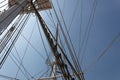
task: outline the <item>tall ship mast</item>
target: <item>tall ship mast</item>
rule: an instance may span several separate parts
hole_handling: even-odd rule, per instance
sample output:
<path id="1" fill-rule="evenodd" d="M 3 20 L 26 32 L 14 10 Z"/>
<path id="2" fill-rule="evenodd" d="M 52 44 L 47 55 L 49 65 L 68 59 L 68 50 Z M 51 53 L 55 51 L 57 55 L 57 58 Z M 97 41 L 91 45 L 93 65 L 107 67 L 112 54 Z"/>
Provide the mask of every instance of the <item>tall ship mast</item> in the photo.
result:
<path id="1" fill-rule="evenodd" d="M 68 1 L 62 0 L 61 1 L 57 0 L 2 0 L 0 3 L 0 80 L 90 80 L 86 78 L 87 74 L 87 71 L 92 70 L 92 69 L 109 50 L 114 46 L 119 46 L 116 44 L 120 38 L 120 35 L 119 30 L 113 31 L 114 36 L 110 35 L 109 40 L 105 38 L 104 45 L 101 44 L 101 47 L 97 46 L 97 44 L 100 45 L 99 40 L 102 40 L 100 37 L 99 30 L 95 28 L 95 29 L 98 33 L 92 32 L 94 29 L 91 29 L 96 25 L 101 29 L 103 29 L 99 27 L 100 23 L 99 18 L 100 14 L 97 14 L 97 9 L 101 9 L 99 3 L 100 5 L 101 1 L 93 0 L 91 0 L 91 2 L 87 0 L 72 0 Z M 100 52 L 99 54 L 96 54 L 99 49 L 103 49 Z M 88 4 L 88 1 L 90 7 L 86 6 L 83 6 Z M 95 44 L 91 44 L 91 42 L 97 43 Z M 90 60 L 94 57 L 95 57 L 91 62 Z M 118 75 L 120 71 L 118 71 L 116 75 Z M 97 18 L 96 17 L 96 15 L 99 15 Z M 95 73 L 94 70 L 93 68 L 93 73 Z M 101 77 L 97 80 L 102 79 Z M 95 36 L 90 36 L 91 34 Z M 103 48 L 102 48 L 103 46 L 107 46 Z M 112 28 L 112 24 L 110 27 Z M 85 62 L 86 60 L 86 64 L 84 64 Z M 96 24 L 97 22 L 99 25 Z M 99 37 L 96 35 L 99 35 Z M 89 65 L 87 64 L 90 63 Z"/>
<path id="2" fill-rule="evenodd" d="M 9 8 L 3 13 L 2 13 L 0 17 L 1 17 L 0 30 L 1 34 L 6 30 L 8 26 L 18 15 L 22 15 L 26 14 L 27 15 L 26 20 L 30 13 L 35 13 L 35 14 L 37 17 L 39 22 L 37 23 L 40 24 L 42 28 L 49 45 L 50 48 L 53 54 L 54 58 L 54 62 L 51 66 L 52 70 L 53 69 L 52 73 L 54 76 L 46 78 L 39 78 L 38 80 L 58 79 L 56 78 L 60 77 L 65 80 L 72 80 L 76 79 L 73 77 L 75 77 L 79 80 L 83 80 L 84 78 L 84 77 L 79 64 L 77 61 L 77 60 L 74 55 L 73 56 L 75 64 L 77 68 L 78 69 L 75 69 L 75 65 L 74 67 L 64 51 L 60 45 L 57 40 L 58 35 L 58 31 L 57 29 L 57 33 L 56 37 L 54 36 L 41 16 L 38 11 L 43 10 L 49 9 L 52 8 L 52 5 L 49 0 L 43 0 L 45 1 L 39 0 L 34 0 L 36 1 L 28 0 L 20 0 L 22 1 L 16 0 L 9 0 L 8 2 L 8 6 Z M 11 25 L 13 26 L 7 31 L 6 35 L 4 35 L 3 40 L 1 42 L 1 53 L 12 38 L 15 40 L 13 40 L 8 48 L 9 49 L 5 51 L 7 52 L 2 54 L 4 54 L 2 59 L 1 60 L 1 69 L 4 64 L 16 42 L 23 28 L 23 26 L 22 25 L 18 31 L 18 32 L 15 25 Z M 57 77 L 56 73 L 56 70 L 59 70 L 60 73 Z M 58 25 L 59 23 L 61 30 L 62 28 L 58 18 Z M 74 53 L 71 51 L 71 55 L 72 54 Z M 59 17 L 56 14 L 57 18 Z M 24 23 L 22 20 L 24 26 L 25 19 Z M 68 48 L 71 50 L 70 47 Z M 69 66 L 71 68 L 68 68 L 68 67 Z M 15 32 L 17 32 L 18 33 L 14 33 Z M 64 60 L 65 58 L 66 62 Z M 18 23 L 20 22 L 19 20 Z M 49 60 L 49 55 L 48 58 Z M 20 66 L 22 65 L 21 63 Z M 70 69 L 71 69 L 71 71 L 69 70 Z M 14 39 L 13 37 L 14 35 Z M 79 73 L 78 71 L 79 69 Z M 16 28 L 16 31 L 15 30 Z M 65 38 L 65 35 L 64 36 Z"/>

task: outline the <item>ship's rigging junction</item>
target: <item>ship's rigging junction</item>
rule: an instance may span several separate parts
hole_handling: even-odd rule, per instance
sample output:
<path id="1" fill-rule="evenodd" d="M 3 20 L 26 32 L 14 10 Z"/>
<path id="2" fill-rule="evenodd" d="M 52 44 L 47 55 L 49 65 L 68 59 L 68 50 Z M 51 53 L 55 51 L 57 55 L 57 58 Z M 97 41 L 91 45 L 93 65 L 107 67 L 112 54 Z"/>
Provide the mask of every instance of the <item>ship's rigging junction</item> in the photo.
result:
<path id="1" fill-rule="evenodd" d="M 90 11 L 88 10 L 83 10 L 83 7 L 88 8 L 84 6 L 83 5 L 84 1 L 82 0 L 70 0 L 77 3 L 71 6 L 74 6 L 74 8 L 69 5 L 70 8 L 68 8 L 68 5 L 62 4 L 62 1 L 63 1 L 64 4 L 67 0 L 35 0 L 0 0 L 0 80 L 85 80 L 84 75 L 86 72 L 90 70 L 113 45 L 117 40 L 120 36 L 120 33 L 116 36 L 112 38 L 111 42 L 98 54 L 90 65 L 85 65 L 83 66 L 85 53 L 89 53 L 89 49 L 87 52 L 88 40 L 89 38 L 92 25 L 95 15 L 96 9 L 98 5 L 97 0 L 90 0 L 92 1 L 90 5 L 92 4 L 91 8 L 90 6 Z M 79 33 L 72 31 L 72 29 L 76 31 L 79 31 Z M 63 15 L 66 10 L 67 14 L 67 15 Z M 73 34 L 80 37 L 77 37 L 79 38 L 74 37 Z M 68 20 L 65 18 L 72 19 L 67 21 Z M 77 14 L 77 18 L 75 20 L 75 18 Z M 77 9 L 79 14 L 78 16 L 77 11 Z M 68 15 L 68 13 L 71 14 L 73 15 Z M 87 68 L 83 69 L 84 66 Z M 72 18 L 67 18 L 70 16 Z M 66 6 L 66 9 L 63 8 Z M 91 12 L 87 13 L 87 11 Z M 89 14 L 89 18 L 88 15 L 86 14 Z M 85 14 L 82 13 L 84 12 Z M 85 17 L 87 16 L 88 18 Z M 75 26 L 77 25 L 78 27 Z M 77 39 L 72 39 L 75 38 Z M 89 48 L 92 46 L 88 47 Z M 90 55 L 93 53 L 89 54 Z"/>
<path id="2" fill-rule="evenodd" d="M 23 73 L 27 80 L 31 79 L 36 80 L 51 80 L 51 79 L 55 80 L 59 79 L 66 80 L 85 80 L 77 57 L 76 56 L 74 50 L 69 46 L 71 45 L 67 39 L 64 31 L 61 24 L 58 16 L 52 3 L 52 1 L 48 0 L 33 0 L 35 1 L 29 0 L 8 0 L 8 8 L 2 12 L 0 14 L 0 33 L 2 37 L 1 36 L 0 49 L 1 56 L 0 61 L 0 68 L 2 68 L 7 59 L 10 54 L 12 49 L 13 49 L 16 42 L 21 34 L 21 33 L 30 17 L 30 14 L 35 14 L 37 19 L 38 19 L 39 23 L 37 24 L 40 24 L 45 36 L 51 50 L 53 54 L 54 58 L 51 64 L 49 62 L 52 71 L 50 76 L 36 79 L 36 78 L 33 77 L 29 78 L 27 69 L 22 65 L 22 61 L 21 59 L 20 65 L 17 65 L 19 69 L 17 73 L 16 72 L 17 76 L 20 70 Z M 39 11 L 41 11 L 50 9 L 52 8 L 54 9 L 57 20 L 56 36 L 54 36 L 50 29 L 49 30 L 48 26 L 39 13 Z M 59 29 L 61 29 L 69 50 L 70 55 L 71 54 L 73 61 L 72 63 L 70 59 L 69 59 L 62 47 L 58 41 L 59 36 Z M 16 78 L 9 77 L 4 75 L 0 75 L 0 77 L 6 78 L 11 80 L 19 80 L 16 76 Z M 46 50 L 46 54 L 48 55 L 48 59 L 49 61 L 49 56 Z M 19 67 L 24 67 L 22 68 L 26 71 L 24 72 L 21 68 Z M 9 25 L 12 23 L 13 23 L 13 25 Z M 5 6 L 7 5 L 3 5 L 3 7 Z M 31 45 L 30 42 L 29 44 Z M 26 72 L 27 74 L 24 73 Z"/>

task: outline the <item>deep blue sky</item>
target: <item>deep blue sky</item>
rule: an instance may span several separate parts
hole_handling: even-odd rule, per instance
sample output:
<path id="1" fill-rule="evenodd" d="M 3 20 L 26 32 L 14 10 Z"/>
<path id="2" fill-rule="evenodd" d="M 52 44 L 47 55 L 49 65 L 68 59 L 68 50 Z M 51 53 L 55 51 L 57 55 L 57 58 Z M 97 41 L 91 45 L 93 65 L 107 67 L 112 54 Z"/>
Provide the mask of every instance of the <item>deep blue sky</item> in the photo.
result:
<path id="1" fill-rule="evenodd" d="M 120 0 L 58 0 L 60 4 L 60 6 L 62 10 L 63 16 L 65 20 L 67 27 L 68 28 L 69 28 L 72 20 L 73 15 L 74 16 L 71 28 L 69 31 L 74 47 L 77 53 L 79 58 L 79 61 L 81 64 L 82 69 L 86 80 L 120 80 L 120 61 L 120 38 L 117 39 L 112 46 L 93 66 L 89 68 L 89 67 L 94 61 L 103 51 L 110 43 L 113 39 L 120 31 Z M 33 48 L 29 45 L 26 56 L 23 62 L 23 64 L 31 74 L 32 75 L 34 75 L 39 72 L 44 73 L 47 68 L 46 64 L 45 63 L 44 65 L 45 59 L 41 58 Z M 28 40 L 32 30 L 34 29 L 32 36 L 30 41 L 32 44 L 40 53 L 42 55 L 46 58 L 46 56 L 42 43 L 39 33 L 36 21 L 36 18 L 34 14 L 33 14 L 28 22 L 28 23 L 22 33 Z M 0 72 L 0 74 L 7 75 L 13 77 L 15 77 L 16 72 L 17 68 L 14 63 L 9 57 Z M 88 40 L 84 52 L 84 45 L 81 47 L 79 47 L 79 42 L 81 39 L 81 43 L 80 45 L 84 44 L 84 40 L 86 40 L 85 35 L 84 35 L 86 30 L 90 15 L 91 15 L 93 4 L 94 1 L 97 1 L 97 3 L 94 15 L 93 21 L 92 21 L 90 26 L 88 27 L 91 27 L 89 34 Z M 21 59 L 23 55 L 27 44 L 27 42 L 21 35 L 20 37 L 16 44 L 16 47 L 21 57 Z M 41 14 L 44 19 L 51 30 L 51 31 L 55 32 L 55 28 L 53 24 L 50 20 L 46 12 L 42 11 Z M 55 0 L 51 0 L 53 1 L 58 14 L 60 19 L 61 19 L 61 24 L 63 24 L 60 14 L 58 10 L 58 7 Z M 24 80 L 24 76 L 23 76 L 20 71 L 18 78 L 21 78 L 21 80 Z M 47 47 L 49 53 L 51 53 L 47 43 L 45 43 Z M 13 48 L 12 52 L 16 55 L 15 51 Z M 55 16 L 52 9 L 51 10 L 54 17 Z M 79 49 L 82 53 L 78 53 Z M 77 5 L 78 5 L 76 9 L 75 11 L 76 4 Z M 54 19 L 56 23 L 57 23 L 56 19 Z M 39 75 L 35 77 L 37 77 L 41 75 L 40 73 Z M 50 15 L 48 10 L 47 13 Z M 82 1 L 82 7 L 81 5 L 81 1 Z M 79 40 L 80 36 L 82 38 Z M 82 17 L 82 22 L 81 19 L 81 15 Z M 81 11 L 81 6 L 82 8 L 82 10 Z M 46 42 L 45 38 L 44 41 Z"/>

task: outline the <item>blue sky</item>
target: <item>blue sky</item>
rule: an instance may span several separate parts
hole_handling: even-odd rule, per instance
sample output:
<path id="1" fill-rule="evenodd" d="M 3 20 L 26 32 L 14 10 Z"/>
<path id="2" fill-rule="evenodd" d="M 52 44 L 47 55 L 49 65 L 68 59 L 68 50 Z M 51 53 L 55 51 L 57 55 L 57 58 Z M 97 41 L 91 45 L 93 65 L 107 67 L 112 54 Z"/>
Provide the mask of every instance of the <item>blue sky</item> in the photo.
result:
<path id="1" fill-rule="evenodd" d="M 89 68 L 89 67 L 96 59 L 106 48 L 120 31 L 120 2 L 119 0 L 59 0 L 58 1 L 62 10 L 63 16 L 65 20 L 68 30 L 71 25 L 71 29 L 70 27 L 69 33 L 75 49 L 78 55 L 84 75 L 86 80 L 120 80 L 120 61 L 119 63 L 120 57 L 120 38 L 118 38 L 108 50 L 93 66 Z M 44 64 L 45 60 L 29 45 L 26 53 L 27 53 L 24 59 L 23 64 L 31 74 L 31 75 L 35 75 L 35 74 L 40 72 L 42 73 L 36 76 L 38 77 L 43 73 L 44 73 L 47 68 L 47 64 Z M 28 40 L 29 38 L 31 33 L 34 28 L 34 30 L 32 36 L 30 40 L 31 44 L 41 53 L 39 54 L 43 55 L 46 59 L 46 55 L 43 46 L 42 41 L 40 37 L 37 25 L 36 18 L 34 14 L 32 14 L 30 19 L 27 24 L 22 33 Z M 9 56 L 8 58 L 2 69 L 0 70 L 0 74 L 7 75 L 13 77 L 15 77 L 16 72 L 18 68 L 17 67 L 11 59 Z M 23 37 L 22 35 L 21 35 L 15 45 L 21 57 L 21 59 L 25 51 L 26 45 L 27 47 L 27 42 Z M 42 11 L 41 14 L 43 18 L 46 22 L 50 29 L 53 33 L 55 32 L 55 28 L 53 24 L 46 13 L 48 13 L 50 17 L 49 11 L 46 12 Z M 90 26 L 88 26 L 89 18 L 91 14 L 94 1 L 96 1 L 97 5 L 93 8 L 95 11 L 94 16 L 92 12 L 93 21 L 92 19 L 91 22 Z M 86 46 L 85 46 L 83 42 L 87 39 L 85 36 L 85 31 L 87 30 L 87 25 L 90 29 L 90 32 L 87 34 L 89 35 Z M 55 0 L 51 0 L 53 1 L 58 14 L 61 21 L 61 25 L 63 22 L 59 12 L 57 4 Z M 45 37 L 43 37 L 48 50 L 48 53 L 51 53 L 50 49 L 45 39 Z M 21 80 L 24 80 L 24 76 L 20 72 L 17 78 L 21 78 Z M 12 52 L 15 56 L 17 54 L 13 48 Z M 81 44 L 80 45 L 83 47 L 79 47 L 79 43 L 80 39 L 81 40 Z M 72 24 L 72 26 L 71 23 L 72 19 L 73 15 L 74 16 Z M 53 10 L 51 10 L 51 11 L 54 17 L 55 16 L 53 12 Z M 77 5 L 76 12 L 75 10 L 76 4 Z M 56 23 L 57 23 L 56 19 L 54 19 Z M 81 1 L 82 1 L 82 5 L 81 6 Z M 42 34 L 44 33 L 41 30 Z M 79 51 L 80 49 L 80 53 L 78 53 Z M 82 20 L 81 18 L 82 15 Z"/>

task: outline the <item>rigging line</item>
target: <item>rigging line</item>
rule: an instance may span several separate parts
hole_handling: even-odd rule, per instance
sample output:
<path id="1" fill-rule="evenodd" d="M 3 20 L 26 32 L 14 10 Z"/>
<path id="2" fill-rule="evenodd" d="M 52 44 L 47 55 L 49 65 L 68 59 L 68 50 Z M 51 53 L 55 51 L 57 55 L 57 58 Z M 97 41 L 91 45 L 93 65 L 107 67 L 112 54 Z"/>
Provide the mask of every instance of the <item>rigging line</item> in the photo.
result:
<path id="1" fill-rule="evenodd" d="M 22 70 L 21 68 L 21 71 L 25 77 L 26 77 L 26 76 Z M 19 80 L 16 78 L 12 79 L 12 78 L 10 79 L 15 80 L 13 79 Z M 8 47 L 7 46 L 7 48 L 8 48 Z M 12 52 L 11 51 L 11 53 L 12 53 Z M 16 64 L 17 64 L 17 63 L 16 62 Z M 10 78 L 10 77 L 9 76 L 9 78 Z"/>
<path id="2" fill-rule="evenodd" d="M 0 7 L 1 8 L 5 7 L 5 5 L 6 7 L 8 3 L 5 4 L 1 6 Z"/>
<path id="3" fill-rule="evenodd" d="M 71 36 L 70 38 L 69 32 L 66 25 L 62 12 L 60 8 L 60 6 L 57 0 L 58 7 L 63 20 L 65 26 L 66 32 L 67 30 L 68 37 L 70 41 L 72 48 L 74 52 L 75 54 L 76 53 L 74 48 L 73 45 L 72 41 L 71 40 Z M 76 61 L 79 63 L 79 61 L 78 62 L 76 54 L 75 55 Z M 81 64 L 77 64 L 79 65 Z M 78 3 L 79 3 L 79 2 L 78 1 Z"/>
<path id="4" fill-rule="evenodd" d="M 67 36 L 65 41 L 67 42 L 68 49 L 70 50 L 71 56 L 73 60 L 77 70 L 78 69 L 77 71 L 81 71 L 79 62 L 75 52 L 76 53 L 72 43 L 73 44 L 71 40 L 70 34 L 69 36 L 68 30 L 62 13 L 60 8 L 60 6 L 57 0 L 58 7 L 63 20 L 63 23 L 64 23 L 65 27 L 71 46 L 71 47 L 70 46 L 67 37 Z M 63 32 L 65 31 L 62 29 Z M 65 37 L 65 34 L 64 34 L 64 37 Z M 73 48 L 71 49 L 71 48 Z M 61 27 L 62 28 L 62 27 Z M 74 53 L 74 54 L 73 53 Z"/>
<path id="5" fill-rule="evenodd" d="M 100 60 L 107 52 L 111 47 L 112 49 L 113 44 L 120 38 L 120 33 L 118 33 L 112 40 L 104 50 L 97 56 L 93 62 L 89 65 L 87 69 L 83 70 L 86 72 L 87 72 Z"/>
<path id="6" fill-rule="evenodd" d="M 39 26 L 40 26 L 38 22 L 37 18 L 36 16 L 37 25 L 39 32 L 39 34 L 41 38 L 42 42 L 46 55 L 47 56 L 49 61 L 50 61 L 49 55 L 47 51 L 47 49 L 44 42 L 41 31 Z"/>
<path id="7" fill-rule="evenodd" d="M 16 47 L 14 45 L 13 49 L 14 47 L 15 51 L 16 52 L 19 59 L 19 60 L 17 58 L 12 54 L 14 57 L 15 58 L 16 58 L 16 60 L 20 63 L 19 61 L 22 61 L 21 60 L 21 59 Z M 27 72 L 27 68 L 26 70 L 23 64 L 22 65 L 23 68 L 26 72 L 27 73 L 32 77 L 28 71 Z M 17 77 L 16 76 L 16 78 L 17 78 Z"/>
<path id="8" fill-rule="evenodd" d="M 25 39 L 25 36 L 21 34 L 21 35 L 29 44 L 40 56 L 43 60 L 45 60 L 44 56 L 40 54 L 40 53 L 29 41 L 29 39 L 28 41 L 26 37 Z"/>
<path id="9" fill-rule="evenodd" d="M 82 43 L 84 44 L 83 49 L 83 54 L 81 58 L 81 65 L 83 62 L 83 58 L 85 54 L 86 49 L 89 37 L 92 26 L 92 25 L 95 15 L 97 5 L 97 1 L 95 0 L 94 1 L 94 2 L 93 6 L 94 4 L 91 15 L 89 19 L 88 25 L 86 26 L 88 26 L 87 29 L 86 34 L 85 32 L 86 36 L 86 40 Z M 87 33 L 87 31 L 88 31 L 88 32 Z M 81 46 L 81 48 L 82 48 L 82 47 Z"/>
<path id="10" fill-rule="evenodd" d="M 53 9 L 55 13 L 57 19 L 60 26 L 60 28 L 62 31 L 62 33 L 64 33 L 63 35 L 65 39 L 66 39 L 64 31 L 63 32 L 63 28 L 61 28 L 61 26 L 57 13 L 53 5 L 52 0 L 51 3 L 53 7 Z M 69 43 L 67 42 L 66 42 L 67 44 Z M 68 40 L 66 40 L 66 41 L 67 41 Z M 72 56 L 72 58 L 73 58 L 73 57 Z M 74 62 L 73 61 L 73 63 L 74 63 Z"/>
<path id="11" fill-rule="evenodd" d="M 24 73 L 22 69 L 20 68 L 21 71 L 24 76 L 27 80 L 29 80 L 29 79 L 28 75 Z M 19 69 L 19 66 L 16 62 L 12 57 L 10 54 L 9 56 L 11 59 L 15 64 Z"/>
<path id="12" fill-rule="evenodd" d="M 66 53 L 65 47 L 65 43 L 63 43 L 61 38 L 59 34 L 59 37 L 60 45 L 65 53 Z"/>
<path id="13" fill-rule="evenodd" d="M 38 76 L 42 73 L 40 72 L 46 71 L 43 69 L 34 75 L 32 76 L 34 77 Z"/>
<path id="14" fill-rule="evenodd" d="M 34 31 L 34 27 L 33 26 L 29 39 L 28 38 L 29 42 L 28 41 L 25 49 L 25 51 L 21 60 L 19 67 L 21 67 L 23 62 L 23 60 L 25 57 L 25 56 L 27 53 L 28 48 L 29 44 L 30 41 Z M 16 75 L 16 78 L 19 72 L 19 68 Z M 34 25 L 35 25 L 35 24 L 34 23 Z"/>
<path id="15" fill-rule="evenodd" d="M 69 32 L 71 28 L 74 20 L 76 19 L 74 18 L 79 5 L 80 1 L 81 0 L 77 0 L 77 2 L 75 8 L 73 12 L 72 18 L 70 23 L 68 31 L 69 29 Z"/>
<path id="16" fill-rule="evenodd" d="M 18 17 L 18 19 L 16 20 L 17 23 L 17 20 L 21 20 L 22 17 L 24 16 L 22 15 Z M 17 29 L 16 30 L 14 30 L 13 34 L 11 36 L 9 39 L 10 40 Z M 4 54 L 0 58 L 1 59 L 4 56 Z M 2 38 L 2 41 L 4 38 Z M 7 50 L 6 48 L 5 50 Z M 0 44 L 1 44 L 1 41 Z M 6 36 L 6 35 L 5 36 Z M 7 42 L 8 43 L 8 42 Z M 5 53 L 5 52 L 4 52 Z"/>
<path id="17" fill-rule="evenodd" d="M 0 4 L 4 3 L 6 0 L 2 1 L 1 0 Z"/>
<path id="18" fill-rule="evenodd" d="M 78 76 L 78 79 L 80 79 L 78 74 L 77 74 L 76 70 L 74 68 L 63 51 L 61 49 L 61 47 L 60 49 L 66 58 L 66 59 L 67 60 L 73 71 L 74 71 L 77 76 Z M 38 14 L 38 16 L 41 19 L 42 19 L 41 16 L 39 14 L 36 10 L 35 6 L 33 5 L 33 7 L 35 10 L 37 15 Z M 41 24 L 43 24 L 44 25 L 44 23 L 41 22 Z M 32 4 L 34 3 L 31 2 Z M 52 35 L 53 36 L 53 35 Z M 51 45 L 52 46 L 52 45 Z M 60 47 L 60 46 L 59 46 Z M 63 72 L 64 72 L 64 71 Z"/>
<path id="19" fill-rule="evenodd" d="M 79 74 L 80 74 L 82 73 L 78 73 L 74 67 L 69 60 L 67 56 L 59 44 L 58 42 L 57 44 L 61 51 L 64 57 L 70 66 L 72 70 L 79 79 Z M 53 38 L 55 41 L 56 39 L 55 38 L 49 29 L 49 28 L 46 27 Z"/>
<path id="20" fill-rule="evenodd" d="M 18 26 L 16 25 L 21 26 L 17 24 L 22 24 L 22 21 L 21 23 L 16 23 L 20 21 L 20 20 L 23 21 L 25 18 L 25 16 L 23 20 L 20 19 L 22 19 L 23 15 L 20 15 L 19 17 L 13 25 L 13 26 Z M 15 46 L 15 44 L 13 48 L 15 49 L 15 50 L 18 56 L 19 60 L 21 60 L 21 59 Z M 17 28 L 18 28 L 19 27 L 17 27 Z M 16 30 L 17 30 L 17 29 L 16 28 Z"/>
<path id="21" fill-rule="evenodd" d="M 21 59 L 16 47 L 14 45 L 13 49 L 14 48 L 17 54 L 17 57 L 18 55 L 19 61 L 13 54 L 12 54 L 16 59 L 19 63 L 20 63 L 19 60 L 20 60 L 21 62 Z M 26 70 L 26 74 L 27 73 L 32 77 L 30 78 L 35 78 L 32 76 L 31 75 L 24 66 L 25 65 L 21 64 L 24 70 L 25 72 Z M 17 78 L 17 77 L 16 76 L 16 78 Z"/>
<path id="22" fill-rule="evenodd" d="M 35 77 L 36 77 L 40 75 L 42 71 L 43 72 L 46 70 L 42 69 L 42 70 L 34 75 L 32 76 Z M 49 68 L 45 71 L 47 72 L 49 69 Z"/>
<path id="23" fill-rule="evenodd" d="M 50 9 L 49 11 L 50 15 L 53 23 L 56 29 L 56 26 L 52 13 Z"/>
<path id="24" fill-rule="evenodd" d="M 80 34 L 79 38 L 78 49 L 78 53 L 76 54 L 79 54 L 81 49 L 80 49 L 82 38 L 82 28 L 83 16 L 83 0 L 81 0 L 81 9 L 80 22 L 80 29 L 79 34 Z"/>
<path id="25" fill-rule="evenodd" d="M 49 69 L 48 69 L 42 74 L 41 75 L 39 78 L 40 78 L 46 74 L 47 72 L 48 74 Z"/>
<path id="26" fill-rule="evenodd" d="M 17 26 L 19 23 L 19 22 L 23 23 L 21 22 L 24 15 L 22 14 L 20 14 L 18 18 L 14 23 L 13 26 Z"/>
<path id="27" fill-rule="evenodd" d="M 16 29 L 13 34 L 11 35 L 11 37 L 9 38 L 9 40 L 11 39 L 16 30 L 18 30 Z M 20 19 L 24 16 L 19 16 L 17 20 Z M 5 49 L 4 53 L 5 53 L 5 51 L 7 51 L 7 49 Z M 2 66 L 3 62 L 1 63 L 1 66 Z M 8 45 L 8 42 L 7 42 Z M 3 57 L 4 60 L 4 57 Z M 16 21 L 17 22 L 17 21 Z M 3 54 L 4 55 L 4 54 Z"/>
<path id="28" fill-rule="evenodd" d="M 63 15 L 65 11 L 63 10 L 65 10 L 65 6 L 66 2 L 65 1 L 67 0 L 64 0 L 63 5 L 63 9 L 62 7 L 63 13 Z"/>
<path id="29" fill-rule="evenodd" d="M 22 34 L 21 35 L 29 44 L 37 53 L 37 55 L 38 53 L 40 57 L 44 60 L 45 60 L 45 57 L 42 55 L 40 53 L 29 41 L 30 40 L 26 40 L 28 39 Z"/>
<path id="30" fill-rule="evenodd" d="M 54 27 L 56 28 L 54 20 L 52 19 L 51 12 L 50 15 L 48 13 L 46 10 L 45 12 L 50 20 L 53 23 Z M 49 12 L 51 11 L 49 10 Z M 51 17 L 50 16 L 51 16 Z"/>
<path id="31" fill-rule="evenodd" d="M 57 44 L 61 51 L 63 55 L 66 59 L 72 70 L 78 78 L 79 79 L 80 79 L 79 74 L 75 69 L 73 65 L 71 63 L 62 49 L 58 43 Z M 53 38 L 55 41 L 56 39 L 55 38 L 49 29 L 49 28 L 46 27 Z M 46 24 L 46 26 L 47 26 L 47 25 Z"/>
<path id="32" fill-rule="evenodd" d="M 84 41 L 87 35 L 87 32 L 88 34 L 90 27 L 89 29 L 89 25 L 91 27 L 90 25 L 94 16 L 95 12 L 94 14 L 95 10 L 95 6 L 96 8 L 97 4 L 96 0 L 94 0 L 93 5 L 91 12 L 91 13 L 88 20 L 87 26 L 86 30 L 87 29 L 84 35 L 84 38 L 81 45 L 82 46 L 84 45 L 85 41 Z M 79 47 L 82 48 L 83 48 L 83 47 Z"/>
<path id="33" fill-rule="evenodd" d="M 51 63 L 50 58 L 48 54 L 47 49 L 45 46 L 45 45 L 42 35 L 41 31 L 39 26 L 40 26 L 38 22 L 38 19 L 37 22 L 38 28 L 40 35 L 40 36 L 42 40 L 43 45 L 45 50 L 45 52 L 49 61 L 49 63 L 50 61 Z M 37 20 L 37 17 L 36 18 Z"/>
<path id="34" fill-rule="evenodd" d="M 25 22 L 24 22 L 22 26 L 15 37 L 13 41 L 6 52 L 6 53 L 1 62 L 0 63 L 0 68 L 1 68 L 9 55 L 9 54 L 11 51 L 13 47 L 19 36 L 25 25 L 27 20 L 29 19 L 29 15 L 28 15 Z"/>
<path id="35" fill-rule="evenodd" d="M 59 30 L 59 26 L 57 24 L 56 35 L 56 46 L 58 42 Z"/>
<path id="36" fill-rule="evenodd" d="M 22 27 L 25 26 L 25 25 L 28 20 L 29 17 L 30 19 L 30 14 L 28 15 L 27 16 L 25 20 L 22 25 Z M 18 33 L 18 35 L 22 34 L 20 33 L 22 32 Z M 17 36 L 17 35 L 16 34 L 16 36 Z M 20 67 L 20 66 L 19 65 L 19 67 Z"/>
<path id="37" fill-rule="evenodd" d="M 0 77 L 5 78 L 11 80 L 20 80 L 12 77 L 10 77 L 5 75 L 1 75 L 0 73 Z"/>
<path id="38" fill-rule="evenodd" d="M 3 47 L 6 46 L 7 45 L 9 41 L 12 37 L 16 31 L 17 29 L 13 31 L 11 35 L 8 34 L 8 30 L 9 32 L 10 30 L 11 29 L 7 30 L 7 34 L 6 32 L 0 43 L 0 45 L 1 43 Z M 3 44 L 4 42 L 4 40 L 9 36 L 10 36 L 7 41 L 5 45 L 3 46 L 2 42 Z M 18 19 L 20 19 L 24 16 L 19 16 Z M 0 51 L 2 52 L 2 51 L 4 48 Z M 17 22 L 17 21 L 16 20 L 16 22 Z M 14 26 L 13 25 L 13 27 L 14 27 Z M 12 28 L 12 27 L 11 26 L 11 28 Z"/>
<path id="39" fill-rule="evenodd" d="M 35 13 L 38 18 L 42 28 L 44 30 L 44 34 L 45 34 L 47 39 L 53 53 L 55 57 L 58 64 L 59 69 L 63 72 L 62 73 L 66 74 L 65 75 L 63 76 L 65 77 L 63 78 L 68 79 L 72 77 L 66 72 L 65 73 L 66 67 L 64 63 L 61 58 L 61 56 L 59 56 L 59 53 L 56 49 L 53 41 L 53 37 L 52 39 L 51 36 L 49 33 L 46 28 L 46 25 L 40 14 L 39 14 L 37 10 L 31 0 L 31 3 L 34 9 Z M 63 64 L 63 66 L 60 66 L 60 64 Z M 47 35 L 50 35 L 48 38 L 47 37 Z M 69 77 L 67 77 L 65 76 L 66 75 Z M 58 60 L 57 58 L 58 55 Z M 47 28 L 48 28 L 48 27 L 47 26 Z"/>
<path id="40" fill-rule="evenodd" d="M 22 68 L 21 69 L 23 68 L 26 74 L 27 75 L 28 74 L 32 79 L 33 77 L 32 76 L 27 70 L 24 66 L 25 65 L 21 64 Z M 13 59 L 17 59 L 16 60 L 20 65 L 20 61 L 16 58 L 16 56 L 12 54 L 12 56 L 15 58 Z M 16 78 L 17 78 L 17 77 L 16 76 Z"/>
<path id="41" fill-rule="evenodd" d="M 17 49 L 15 45 L 13 46 L 15 47 L 13 47 L 19 59 L 20 62 L 21 60 L 21 59 Z"/>

